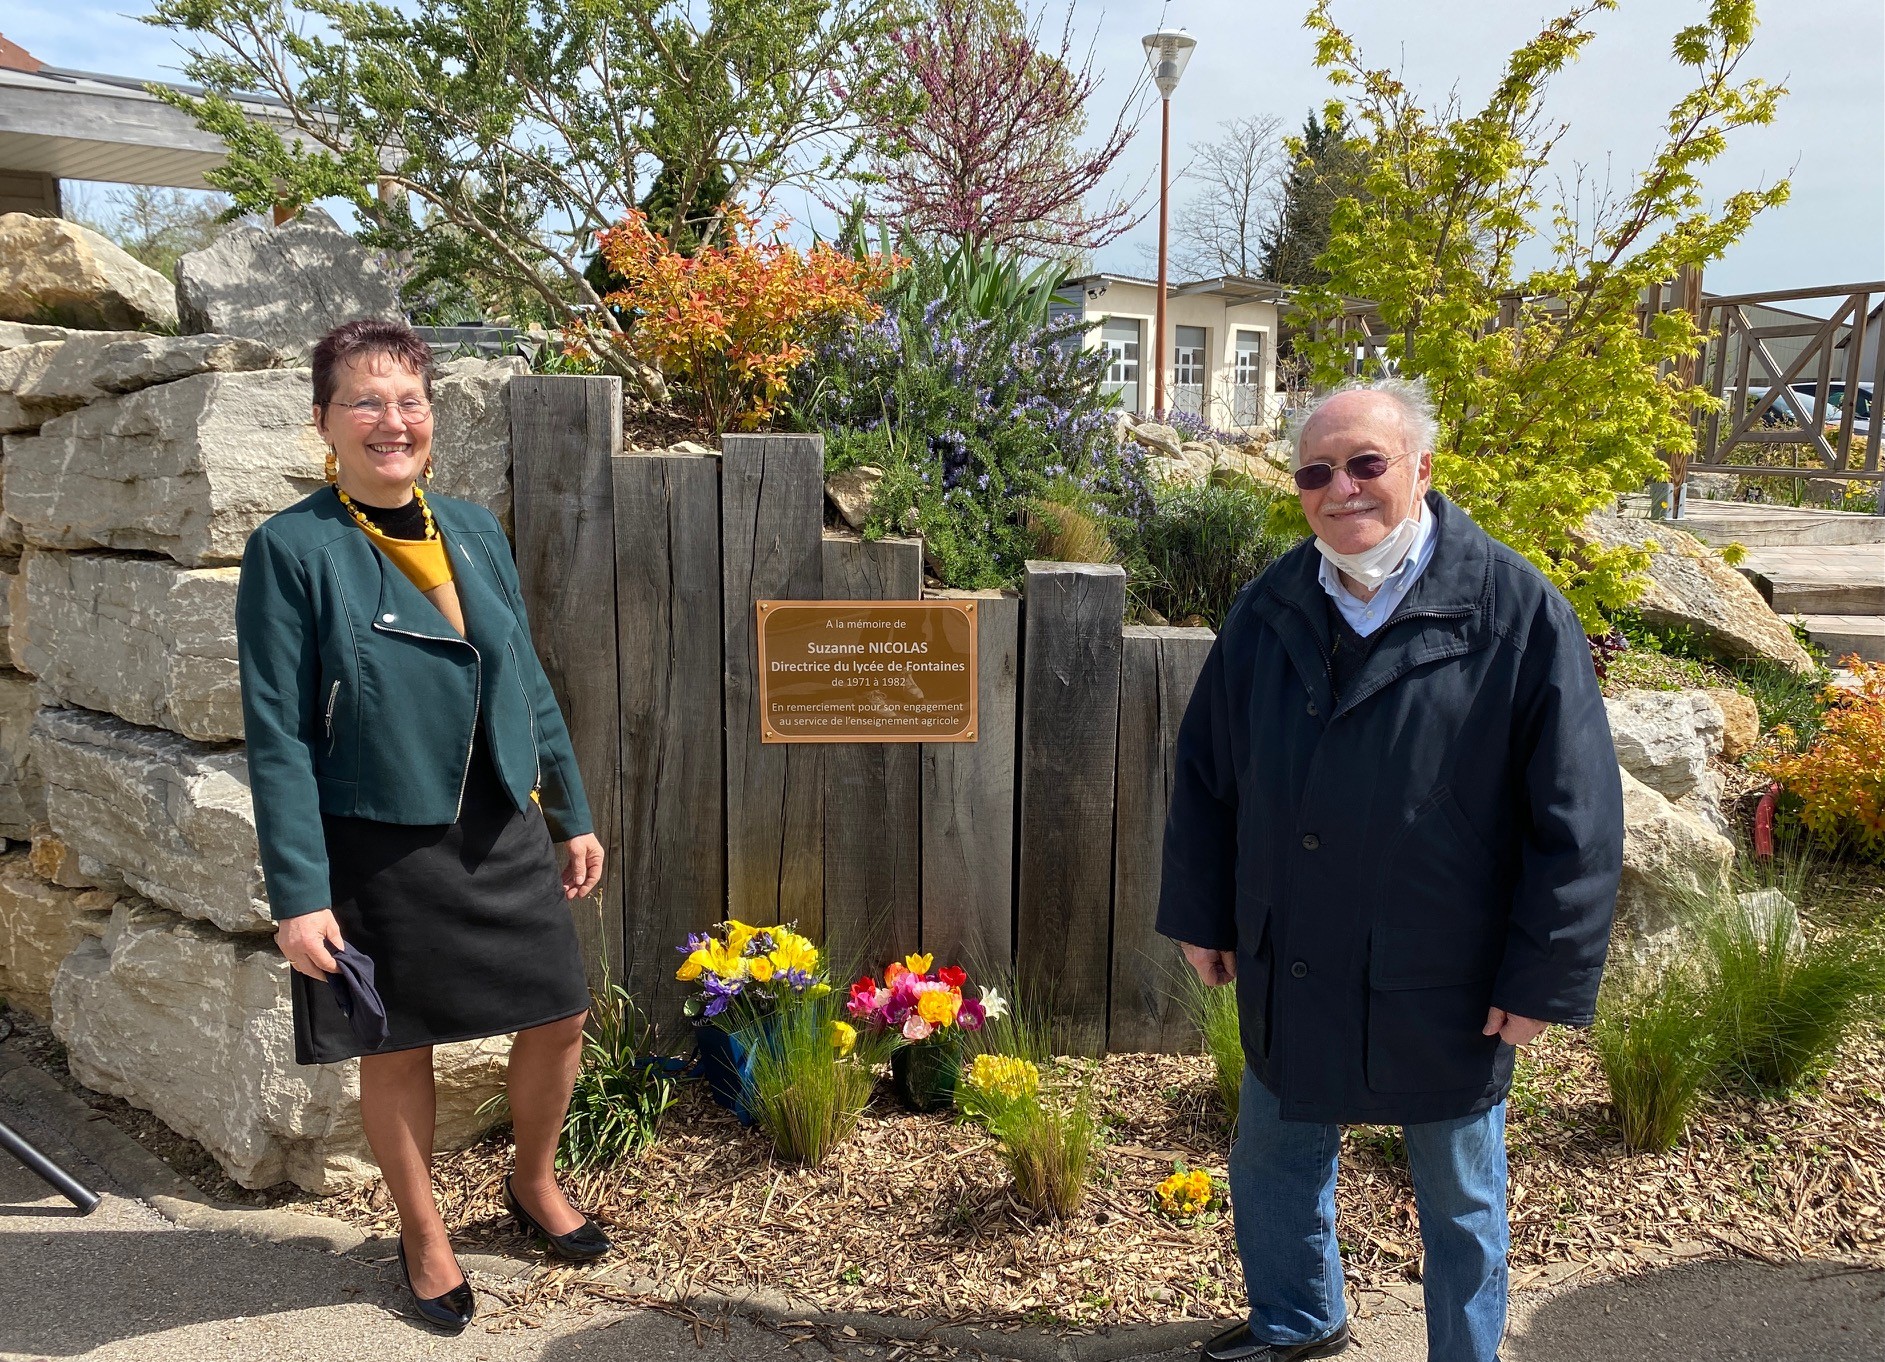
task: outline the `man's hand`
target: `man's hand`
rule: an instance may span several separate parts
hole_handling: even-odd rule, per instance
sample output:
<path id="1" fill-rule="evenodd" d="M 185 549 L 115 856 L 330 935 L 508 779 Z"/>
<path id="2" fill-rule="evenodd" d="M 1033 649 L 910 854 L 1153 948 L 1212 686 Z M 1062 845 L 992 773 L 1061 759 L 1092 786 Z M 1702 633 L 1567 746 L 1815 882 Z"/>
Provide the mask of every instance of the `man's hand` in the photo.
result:
<path id="1" fill-rule="evenodd" d="M 281 922 L 275 935 L 276 944 L 295 970 L 318 981 L 338 970 L 330 949 L 339 950 L 344 944 L 337 921 L 330 908 L 288 918 Z"/>
<path id="2" fill-rule="evenodd" d="M 1182 950 L 1187 961 L 1207 987 L 1215 987 L 1229 983 L 1234 980 L 1236 973 L 1235 952 L 1222 951 L 1181 943 Z"/>
<path id="3" fill-rule="evenodd" d="M 1545 1031 L 1550 1023 L 1516 1015 L 1495 1007 L 1490 1009 L 1482 1034 L 1486 1036 L 1497 1035 L 1505 1042 L 1514 1046 L 1522 1046 L 1534 1040 Z"/>
<path id="4" fill-rule="evenodd" d="M 601 880 L 604 851 L 598 838 L 593 834 L 582 834 L 560 845 L 565 857 L 561 876 L 567 901 L 588 896 Z"/>

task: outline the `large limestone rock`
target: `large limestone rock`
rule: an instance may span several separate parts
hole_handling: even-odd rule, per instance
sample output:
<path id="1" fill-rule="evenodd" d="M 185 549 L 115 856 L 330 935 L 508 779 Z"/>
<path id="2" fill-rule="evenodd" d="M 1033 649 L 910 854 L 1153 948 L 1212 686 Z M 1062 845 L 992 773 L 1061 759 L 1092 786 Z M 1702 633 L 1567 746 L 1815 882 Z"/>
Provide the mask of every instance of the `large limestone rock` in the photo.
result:
<path id="1" fill-rule="evenodd" d="M 247 536 L 262 520 L 325 484 L 324 447 L 310 422 L 310 378 L 307 370 L 270 370 L 257 372 L 205 373 L 99 401 L 46 423 L 36 435 L 7 437 L 0 467 L 0 499 L 29 544 L 65 549 L 106 548 L 163 553 L 191 566 L 238 562 Z"/>
<path id="2" fill-rule="evenodd" d="M 508 534 L 512 528 L 509 385 L 512 378 L 528 372 L 528 364 L 518 356 L 490 360 L 463 358 L 447 363 L 433 382 L 434 430 L 434 476 L 427 485 L 441 494 L 475 502 L 494 512 Z"/>
<path id="3" fill-rule="evenodd" d="M 1633 605 L 1647 623 L 1656 628 L 1687 628 L 1722 656 L 1731 659 L 1767 659 L 1802 675 L 1813 672 L 1812 659 L 1750 582 L 1699 539 L 1667 524 L 1594 513 L 1585 521 L 1584 532 L 1589 541 L 1607 548 L 1652 544 L 1647 589 Z"/>
<path id="4" fill-rule="evenodd" d="M 51 993 L 53 1031 L 65 1045 L 72 1074 L 81 1082 L 152 1112 L 174 1129 L 202 1143 L 236 1181 L 253 1188 L 291 1181 L 317 1194 L 337 1191 L 376 1175 L 359 1121 L 357 1064 L 300 1067 L 294 1063 L 289 967 L 271 945 L 228 936 L 131 898 L 116 904 L 102 938 L 82 940 L 59 968 Z M 437 1047 L 438 1147 L 456 1149 L 478 1139 L 493 1121 L 477 1109 L 501 1088 L 509 1042 L 500 1038 Z"/>
<path id="5" fill-rule="evenodd" d="M 1724 688 L 1709 688 L 1705 691 L 1722 713 L 1724 724 L 1720 755 L 1724 761 L 1737 762 L 1758 742 L 1761 734 L 1761 724 L 1758 706 L 1752 698 L 1737 691 Z"/>
<path id="6" fill-rule="evenodd" d="M 1721 710 L 1707 693 L 1700 691 L 1665 691 L 1629 690 L 1604 702 L 1619 763 L 1624 769 L 1669 799 L 1678 799 L 1695 789 L 1707 777 L 1709 757 L 1720 750 L 1724 724 Z"/>
<path id="7" fill-rule="evenodd" d="M 260 342 L 234 337 L 210 335 L 176 337 L 106 332 L 72 334 L 67 338 L 0 352 L 0 434 L 38 427 L 47 420 L 109 394 L 129 392 L 205 372 L 240 372 L 280 367 L 282 355 Z"/>
<path id="8" fill-rule="evenodd" d="M 861 531 L 867 523 L 877 487 L 885 476 L 881 468 L 870 465 L 861 465 L 833 473 L 827 480 L 825 489 L 827 499 L 845 524 L 855 531 Z"/>
<path id="9" fill-rule="evenodd" d="M 245 223 L 234 224 L 206 249 L 184 255 L 176 267 L 176 296 L 180 312 L 180 328 L 185 334 L 211 332 L 260 340 L 305 363 L 315 343 L 337 324 L 360 318 L 404 319 L 394 280 L 356 239 L 318 209 L 309 209 L 287 225 L 269 229 Z"/>
<path id="10" fill-rule="evenodd" d="M 0 668 L 0 838 L 23 841 L 29 840 L 34 826 L 45 819 L 45 800 L 32 741 L 38 698 L 32 679 L 16 671 Z"/>
<path id="11" fill-rule="evenodd" d="M 63 889 L 34 874 L 27 852 L 0 855 L 0 997 L 44 1020 L 51 1020 L 51 987 L 60 964 L 83 937 L 102 934 L 118 895 L 103 891 Z"/>
<path id="12" fill-rule="evenodd" d="M 0 320 L 93 329 L 120 330 L 173 330 L 179 317 L 171 282 L 92 229 L 59 219 L 12 212 L 0 216 Z"/>
<path id="13" fill-rule="evenodd" d="M 1127 428 L 1121 427 L 1124 435 L 1153 453 L 1174 460 L 1181 460 L 1181 437 L 1175 428 L 1163 423 L 1144 421 Z"/>
<path id="14" fill-rule="evenodd" d="M 34 754 L 45 786 L 47 817 L 54 835 L 79 857 L 112 868 L 132 890 L 185 917 L 206 920 L 228 932 L 272 932 L 260 869 L 245 756 L 239 748 L 207 746 L 162 730 L 135 726 L 111 716 L 73 709 L 40 709 L 34 728 Z"/>
<path id="15" fill-rule="evenodd" d="M 1682 919 L 1681 890 L 1700 892 L 1725 884 L 1734 861 L 1734 844 L 1703 819 L 1675 805 L 1624 769 L 1622 773 L 1625 831 L 1624 869 L 1616 907 L 1619 924 L 1640 941 L 1652 942 L 1679 927 Z"/>
<path id="16" fill-rule="evenodd" d="M 61 340 L 75 334 L 84 334 L 67 327 L 0 321 L 0 351 L 51 340 Z"/>
<path id="17" fill-rule="evenodd" d="M 240 567 L 184 568 L 166 559 L 29 550 L 24 558 L 26 614 L 32 625 L 11 636 L 22 669 L 31 673 L 50 694 L 69 705 L 113 713 L 133 724 L 161 727 L 208 743 L 241 739 L 242 725 L 234 614 Z"/>

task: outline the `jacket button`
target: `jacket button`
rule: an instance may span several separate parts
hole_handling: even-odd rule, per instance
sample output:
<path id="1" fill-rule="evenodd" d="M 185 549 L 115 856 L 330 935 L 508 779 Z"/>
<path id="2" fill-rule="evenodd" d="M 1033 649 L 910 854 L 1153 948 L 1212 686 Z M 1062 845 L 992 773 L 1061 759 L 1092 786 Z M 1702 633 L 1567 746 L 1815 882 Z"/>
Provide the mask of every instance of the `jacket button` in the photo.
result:
<path id="1" fill-rule="evenodd" d="M 1309 971 L 1306 963 L 1299 960 L 1291 965 L 1291 975 L 1296 978 L 1301 978 L 1306 977 Z"/>
<path id="2" fill-rule="evenodd" d="M 382 616 L 382 622 L 391 623 L 395 621 L 396 617 L 394 614 L 389 613 Z"/>
<path id="3" fill-rule="evenodd" d="M 1312 702 L 1306 706 L 1306 712 L 1309 717 L 1317 717 L 1318 713 L 1318 707 Z"/>
<path id="4" fill-rule="evenodd" d="M 1301 843 L 1304 849 L 1312 851 L 1317 849 L 1320 845 L 1318 835 L 1311 833 L 1303 835 Z"/>

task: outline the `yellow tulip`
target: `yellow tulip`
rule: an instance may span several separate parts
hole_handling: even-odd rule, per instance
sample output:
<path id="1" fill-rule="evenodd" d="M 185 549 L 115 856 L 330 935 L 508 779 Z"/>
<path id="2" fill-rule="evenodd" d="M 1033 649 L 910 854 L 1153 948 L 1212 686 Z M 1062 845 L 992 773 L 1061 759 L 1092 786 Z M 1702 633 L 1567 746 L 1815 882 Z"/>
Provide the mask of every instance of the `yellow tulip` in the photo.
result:
<path id="1" fill-rule="evenodd" d="M 840 1058 L 850 1055 L 854 1047 L 857 1033 L 855 1027 L 846 1022 L 834 1020 L 831 1025 L 831 1042 Z"/>
<path id="2" fill-rule="evenodd" d="M 753 979 L 761 983 L 769 981 L 772 977 L 774 968 L 770 960 L 763 956 L 751 958 L 745 962 Z"/>
<path id="3" fill-rule="evenodd" d="M 904 964 L 912 973 L 921 976 L 928 975 L 933 963 L 933 954 L 910 954 L 905 957 Z"/>

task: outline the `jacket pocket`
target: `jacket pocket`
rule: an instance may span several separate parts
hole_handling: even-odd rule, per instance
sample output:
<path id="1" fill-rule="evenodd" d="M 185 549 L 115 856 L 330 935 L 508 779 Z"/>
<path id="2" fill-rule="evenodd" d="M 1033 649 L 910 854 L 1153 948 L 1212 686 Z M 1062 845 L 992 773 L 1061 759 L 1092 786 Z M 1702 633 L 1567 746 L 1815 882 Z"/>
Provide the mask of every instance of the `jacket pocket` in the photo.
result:
<path id="1" fill-rule="evenodd" d="M 1370 1089 L 1385 1093 L 1442 1092 L 1481 1087 L 1491 1083 L 1501 1041 L 1482 1035 L 1502 945 L 1495 932 L 1468 928 L 1382 925 L 1373 930 L 1369 955 L 1366 1073 Z"/>
<path id="2" fill-rule="evenodd" d="M 1272 981 L 1273 955 L 1268 905 L 1239 893 L 1237 905 L 1238 939 L 1236 989 L 1240 1031 L 1248 1068 L 1257 1068 L 1268 1058 L 1273 1030 L 1272 1002 L 1273 992 Z"/>

